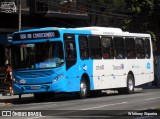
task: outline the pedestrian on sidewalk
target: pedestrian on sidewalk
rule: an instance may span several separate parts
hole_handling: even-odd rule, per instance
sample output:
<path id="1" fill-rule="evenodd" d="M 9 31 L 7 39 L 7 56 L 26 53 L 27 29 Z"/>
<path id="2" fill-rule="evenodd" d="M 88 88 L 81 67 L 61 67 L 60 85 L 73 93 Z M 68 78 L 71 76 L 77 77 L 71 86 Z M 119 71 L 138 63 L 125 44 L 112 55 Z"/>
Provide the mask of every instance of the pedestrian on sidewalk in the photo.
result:
<path id="1" fill-rule="evenodd" d="M 13 95 L 12 82 L 12 68 L 10 64 L 8 64 L 6 68 L 6 73 L 4 81 L 5 84 L 8 84 L 9 88 L 9 93 L 11 97 Z"/>

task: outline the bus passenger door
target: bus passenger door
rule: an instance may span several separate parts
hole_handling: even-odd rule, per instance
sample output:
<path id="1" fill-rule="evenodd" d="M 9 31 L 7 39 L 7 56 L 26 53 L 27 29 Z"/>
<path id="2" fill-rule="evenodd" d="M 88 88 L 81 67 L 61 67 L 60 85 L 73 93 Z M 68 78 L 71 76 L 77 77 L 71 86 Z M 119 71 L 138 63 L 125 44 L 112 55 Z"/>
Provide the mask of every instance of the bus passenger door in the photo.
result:
<path id="1" fill-rule="evenodd" d="M 75 39 L 75 35 L 71 34 L 64 34 L 65 46 L 65 51 L 66 55 L 65 53 L 66 61 L 66 68 L 67 70 L 75 64 L 77 59 L 76 50 Z"/>
<path id="2" fill-rule="evenodd" d="M 76 46 L 75 41 L 75 35 L 73 34 L 64 34 L 65 50 L 66 67 L 67 72 L 66 76 L 69 78 L 67 78 L 68 88 L 69 91 L 74 91 L 78 89 L 78 87 L 77 89 L 79 83 L 77 83 L 77 80 L 76 80 L 78 75 L 76 74 L 79 73 L 75 71 L 78 69 L 75 64 L 76 64 L 77 60 Z"/>

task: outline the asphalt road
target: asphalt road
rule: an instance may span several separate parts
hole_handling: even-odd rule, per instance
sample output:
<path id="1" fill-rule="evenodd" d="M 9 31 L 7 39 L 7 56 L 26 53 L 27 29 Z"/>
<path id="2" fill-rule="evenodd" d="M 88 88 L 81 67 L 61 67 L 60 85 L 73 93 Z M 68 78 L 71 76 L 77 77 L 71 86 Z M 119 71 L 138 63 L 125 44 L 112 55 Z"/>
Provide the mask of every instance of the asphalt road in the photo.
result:
<path id="1" fill-rule="evenodd" d="M 39 103 L 35 102 L 33 97 L 30 97 L 14 104 L 7 106 L 0 107 L 0 110 L 3 111 L 8 110 L 6 111 L 11 111 L 13 117 L 14 115 L 16 119 L 20 119 L 25 118 L 30 119 L 41 118 L 39 119 L 48 118 L 57 118 L 61 119 L 65 118 L 69 119 L 72 118 L 72 119 L 76 118 L 80 119 L 87 118 L 85 119 L 100 118 L 105 118 L 110 119 L 108 118 L 133 119 L 153 119 L 160 118 L 160 89 L 144 89 L 146 90 L 136 91 L 135 93 L 128 95 L 120 95 L 116 93 L 110 94 L 103 93 L 103 94 L 97 97 L 95 97 L 84 99 L 77 99 L 73 96 L 71 96 L 59 95 L 54 98 L 47 99 L 46 101 Z M 10 118 L 14 119 L 11 117 L 7 116 L 2 118 Z M 26 117 L 29 116 L 30 114 L 30 117 Z"/>

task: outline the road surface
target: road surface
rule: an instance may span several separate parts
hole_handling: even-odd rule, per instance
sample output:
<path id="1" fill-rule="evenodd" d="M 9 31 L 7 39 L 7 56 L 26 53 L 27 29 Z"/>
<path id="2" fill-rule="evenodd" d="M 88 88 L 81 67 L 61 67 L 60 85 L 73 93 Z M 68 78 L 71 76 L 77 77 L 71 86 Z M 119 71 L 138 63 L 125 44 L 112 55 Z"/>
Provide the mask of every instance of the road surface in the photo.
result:
<path id="1" fill-rule="evenodd" d="M 40 103 L 36 103 L 33 97 L 23 100 L 23 97 L 21 103 L 15 103 L 11 105 L 5 106 L 1 106 L 0 109 L 4 114 L 2 115 L 5 115 L 6 111 L 10 111 L 12 116 L 15 116 L 16 119 L 23 119 L 21 118 L 32 119 L 55 118 L 64 119 L 62 118 L 68 119 L 72 118 L 72 119 L 76 118 L 80 119 L 87 118 L 85 119 L 100 118 L 105 118 L 110 119 L 108 118 L 133 119 L 149 119 L 151 118 L 156 119 L 160 118 L 160 89 L 147 89 L 143 90 L 137 91 L 135 93 L 128 95 L 129 94 L 120 95 L 116 93 L 110 94 L 103 93 L 103 94 L 97 97 L 95 97 L 84 99 L 77 99 L 73 96 L 69 96 L 59 95 L 53 98 L 48 99 L 45 101 Z M 12 118 L 8 116 L 6 117 L 2 117 L 5 118 Z M 31 117 L 26 117 L 29 116 Z"/>

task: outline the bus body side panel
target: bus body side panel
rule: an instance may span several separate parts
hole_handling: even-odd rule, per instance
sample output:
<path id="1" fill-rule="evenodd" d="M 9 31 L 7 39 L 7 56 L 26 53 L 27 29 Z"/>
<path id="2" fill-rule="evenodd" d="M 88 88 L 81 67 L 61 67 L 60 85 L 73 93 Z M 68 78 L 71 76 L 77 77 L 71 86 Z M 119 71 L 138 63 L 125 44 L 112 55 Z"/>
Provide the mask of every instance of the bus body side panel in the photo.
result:
<path id="1" fill-rule="evenodd" d="M 153 81 L 154 77 L 153 76 L 153 65 L 152 61 L 154 60 L 146 59 L 142 59 L 144 60 L 138 59 L 140 60 L 136 60 L 133 66 L 132 66 L 134 74 L 135 74 L 135 86 L 136 86 L 147 83 Z"/>
<path id="2" fill-rule="evenodd" d="M 68 83 L 68 92 L 75 92 L 80 91 L 80 82 L 83 75 L 83 74 L 87 74 L 89 78 L 90 84 L 90 89 L 92 90 L 94 89 L 93 84 L 93 80 L 91 74 L 92 76 L 92 68 L 93 70 L 92 65 L 93 64 L 91 60 L 89 60 L 83 61 L 79 60 L 79 64 L 77 61 L 76 65 L 73 66 L 67 70 L 67 74 L 66 77 L 67 77 L 66 79 Z"/>
<path id="3" fill-rule="evenodd" d="M 93 67 L 93 75 L 94 85 L 95 89 L 105 89 L 121 87 L 125 87 L 126 85 L 126 75 L 124 75 L 126 71 L 125 72 L 126 68 L 124 68 L 126 67 L 125 63 L 126 65 L 124 58 L 123 60 L 119 60 L 115 61 L 117 59 L 101 59 L 103 60 L 99 59 L 101 60 L 94 60 Z"/>
<path id="4" fill-rule="evenodd" d="M 101 60 L 94 60 L 93 65 L 93 78 L 94 88 L 97 89 L 102 89 L 115 88 L 126 87 L 127 85 L 127 76 L 130 71 L 133 73 L 135 80 L 135 86 L 136 86 L 153 81 L 153 66 L 152 59 L 120 59 L 110 59 L 104 60 L 106 59 Z"/>
<path id="5" fill-rule="evenodd" d="M 90 83 L 90 90 L 93 90 L 94 89 L 93 80 L 92 73 L 93 75 L 93 60 L 90 59 L 82 60 L 80 57 L 79 44 L 78 35 L 75 35 L 76 48 L 77 50 L 76 49 L 77 53 L 77 60 L 76 64 L 71 67 L 67 70 L 67 76 L 66 74 L 67 79 L 66 79 L 68 83 L 68 92 L 75 92 L 80 91 L 80 82 L 83 75 L 84 74 L 88 75 Z"/>

